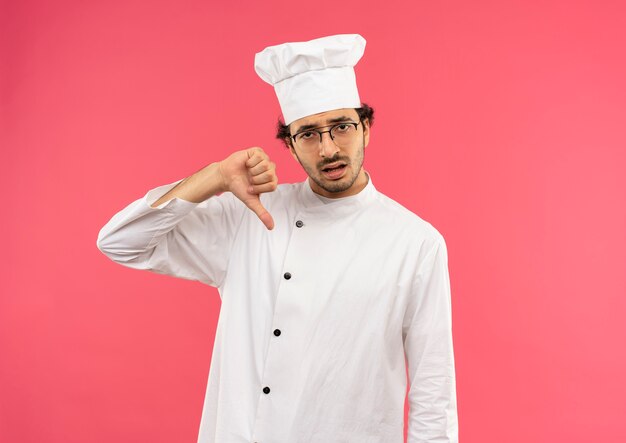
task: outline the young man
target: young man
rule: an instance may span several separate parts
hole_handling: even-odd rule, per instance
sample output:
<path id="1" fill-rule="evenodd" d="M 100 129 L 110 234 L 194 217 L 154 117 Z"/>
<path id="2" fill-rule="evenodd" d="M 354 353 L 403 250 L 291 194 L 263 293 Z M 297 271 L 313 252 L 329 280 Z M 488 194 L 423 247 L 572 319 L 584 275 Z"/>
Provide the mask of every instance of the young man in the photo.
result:
<path id="1" fill-rule="evenodd" d="M 402 443 L 407 366 L 410 384 L 408 442 L 458 442 L 458 433 L 449 276 L 445 239 L 432 225 L 377 191 L 363 165 L 364 151 L 369 142 L 373 110 L 359 101 L 353 67 L 364 53 L 365 41 L 359 34 L 344 34 L 268 47 L 256 55 L 255 68 L 260 77 L 275 87 L 285 121 L 278 133 L 309 177 L 302 183 L 278 185 L 274 164 L 260 147 L 246 148 L 207 166 L 187 178 L 152 189 L 118 213 L 99 232 L 97 246 L 105 255 L 124 266 L 195 280 L 218 288 L 222 302 L 198 439 L 199 443 L 331 443 L 335 442 Z"/>

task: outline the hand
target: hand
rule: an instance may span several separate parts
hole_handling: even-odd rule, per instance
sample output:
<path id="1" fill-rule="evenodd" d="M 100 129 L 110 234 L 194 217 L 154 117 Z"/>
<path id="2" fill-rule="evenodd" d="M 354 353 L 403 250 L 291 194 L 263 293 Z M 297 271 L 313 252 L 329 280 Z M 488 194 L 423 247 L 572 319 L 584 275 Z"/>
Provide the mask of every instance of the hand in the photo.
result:
<path id="1" fill-rule="evenodd" d="M 258 194 L 265 192 L 271 192 L 276 189 L 278 181 L 275 171 L 275 163 L 271 162 L 267 154 L 259 147 L 253 147 L 235 152 L 225 159 L 218 163 L 224 186 L 224 191 L 230 191 L 255 213 L 268 229 L 274 229 L 274 220 L 267 210 L 262 205 Z"/>

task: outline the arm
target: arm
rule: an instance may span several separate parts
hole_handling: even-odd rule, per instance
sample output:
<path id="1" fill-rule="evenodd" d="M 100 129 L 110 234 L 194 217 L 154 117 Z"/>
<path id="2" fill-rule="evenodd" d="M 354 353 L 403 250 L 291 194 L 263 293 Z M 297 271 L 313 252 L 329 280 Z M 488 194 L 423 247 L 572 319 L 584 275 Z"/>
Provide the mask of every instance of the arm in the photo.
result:
<path id="1" fill-rule="evenodd" d="M 225 275 L 232 244 L 246 206 L 254 212 L 269 230 L 274 224 L 272 217 L 260 203 L 259 193 L 275 191 L 277 184 L 275 165 L 260 148 L 255 147 L 235 152 L 220 162 L 208 165 L 188 178 L 152 189 L 142 198 L 135 201 L 119 212 L 99 231 L 97 242 L 97 247 L 112 260 L 127 267 L 146 270 L 182 278 L 201 281 L 212 286 L 220 286 Z"/>
<path id="2" fill-rule="evenodd" d="M 124 266 L 203 282 L 212 286 L 219 286 L 225 273 L 231 244 L 244 208 L 231 193 L 216 194 L 223 191 L 217 163 L 213 163 L 187 178 L 149 190 L 144 197 L 133 202 L 116 214 L 101 229 L 98 235 L 97 246 L 105 255 L 115 262 Z"/>
<path id="3" fill-rule="evenodd" d="M 429 247 L 420 263 L 414 283 L 414 295 L 408 305 L 403 325 L 403 337 L 405 352 L 407 358 L 410 384 L 408 397 L 409 405 L 408 443 L 458 443 L 458 427 L 455 374 L 452 333 L 451 301 L 447 249 L 443 237 L 438 236 L 434 244 Z"/>

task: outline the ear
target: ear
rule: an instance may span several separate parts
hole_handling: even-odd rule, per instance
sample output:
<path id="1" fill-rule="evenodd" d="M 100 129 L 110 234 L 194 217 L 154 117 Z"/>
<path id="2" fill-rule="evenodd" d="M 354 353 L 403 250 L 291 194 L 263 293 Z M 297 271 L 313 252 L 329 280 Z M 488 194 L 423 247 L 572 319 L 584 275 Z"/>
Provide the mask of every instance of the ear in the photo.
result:
<path id="1" fill-rule="evenodd" d="M 287 142 L 289 145 L 288 150 L 289 148 L 290 153 L 295 160 L 299 162 L 299 160 L 295 151 L 292 144 L 291 144 L 288 139 Z"/>

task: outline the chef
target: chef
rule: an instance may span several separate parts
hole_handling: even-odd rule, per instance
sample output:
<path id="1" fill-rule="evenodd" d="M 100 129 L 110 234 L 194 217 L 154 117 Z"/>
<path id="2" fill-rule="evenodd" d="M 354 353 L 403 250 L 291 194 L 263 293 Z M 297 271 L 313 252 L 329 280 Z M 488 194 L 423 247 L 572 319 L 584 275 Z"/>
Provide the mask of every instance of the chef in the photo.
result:
<path id="1" fill-rule="evenodd" d="M 284 120 L 279 132 L 295 161 L 306 171 L 308 178 L 301 183 L 278 184 L 274 163 L 260 146 L 239 150 L 185 178 L 152 189 L 113 216 L 98 233 L 97 247 L 110 259 L 124 266 L 196 281 L 218 288 L 221 304 L 199 433 L 198 443 L 402 443 L 404 426 L 404 403 L 408 385 L 408 443 L 458 442 L 458 428 L 447 248 L 443 237 L 432 225 L 377 190 L 370 174 L 363 169 L 364 151 L 369 142 L 373 109 L 360 101 L 354 67 L 364 53 L 365 39 L 357 34 L 342 34 L 267 47 L 255 55 L 255 72 L 275 89 Z"/>

